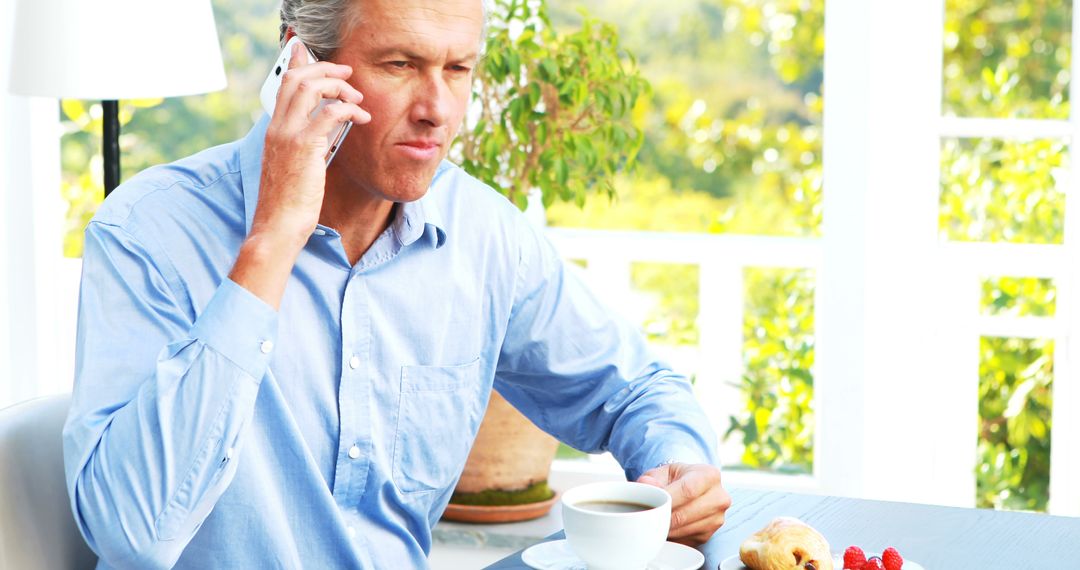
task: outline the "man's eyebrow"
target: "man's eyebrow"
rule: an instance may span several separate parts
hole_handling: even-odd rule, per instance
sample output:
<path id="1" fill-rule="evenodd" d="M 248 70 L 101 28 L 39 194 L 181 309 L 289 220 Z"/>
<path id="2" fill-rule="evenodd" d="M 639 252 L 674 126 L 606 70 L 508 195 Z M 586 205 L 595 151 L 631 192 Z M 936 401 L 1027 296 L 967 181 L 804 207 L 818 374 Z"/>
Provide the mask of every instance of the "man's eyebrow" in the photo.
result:
<path id="1" fill-rule="evenodd" d="M 389 47 L 374 52 L 373 59 L 380 60 L 388 58 L 399 58 L 414 61 L 429 61 L 428 57 L 401 47 Z M 478 59 L 478 52 L 474 50 L 467 53 L 463 56 L 450 58 L 449 61 L 455 62 L 474 61 Z"/>
<path id="2" fill-rule="evenodd" d="M 375 59 L 382 59 L 390 57 L 400 57 L 404 59 L 417 60 L 422 60 L 426 58 L 418 54 L 399 47 L 389 47 L 377 51 L 373 54 Z"/>
<path id="3" fill-rule="evenodd" d="M 480 55 L 478 51 L 474 50 L 474 51 L 467 52 L 464 56 L 452 59 L 453 61 L 460 62 L 474 62 L 479 60 Z"/>

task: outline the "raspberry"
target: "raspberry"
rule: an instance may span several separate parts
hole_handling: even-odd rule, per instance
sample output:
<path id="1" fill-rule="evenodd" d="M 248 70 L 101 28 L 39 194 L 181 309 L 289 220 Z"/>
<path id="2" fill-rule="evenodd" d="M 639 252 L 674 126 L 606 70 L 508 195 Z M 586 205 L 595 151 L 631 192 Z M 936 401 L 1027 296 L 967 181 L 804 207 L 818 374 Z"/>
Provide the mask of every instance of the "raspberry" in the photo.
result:
<path id="1" fill-rule="evenodd" d="M 864 552 L 857 546 L 849 546 L 846 550 L 843 557 L 844 562 L 843 567 L 846 570 L 861 570 L 865 565 L 867 561 Z"/>
<path id="2" fill-rule="evenodd" d="M 863 568 L 863 570 L 886 570 L 882 562 L 882 559 L 876 556 L 873 556 L 868 560 L 866 564 Z"/>
<path id="3" fill-rule="evenodd" d="M 882 555 L 882 559 L 885 569 L 886 570 L 902 570 L 903 563 L 903 559 L 897 550 L 893 546 L 885 549 Z"/>

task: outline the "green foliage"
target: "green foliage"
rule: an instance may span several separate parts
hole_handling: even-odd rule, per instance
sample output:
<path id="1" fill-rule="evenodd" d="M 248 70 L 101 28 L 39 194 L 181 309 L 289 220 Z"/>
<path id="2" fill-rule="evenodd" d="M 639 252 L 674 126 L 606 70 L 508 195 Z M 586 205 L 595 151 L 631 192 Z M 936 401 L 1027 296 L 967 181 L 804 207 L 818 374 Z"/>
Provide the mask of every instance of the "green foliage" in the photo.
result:
<path id="1" fill-rule="evenodd" d="M 652 305 L 643 325 L 644 330 L 650 341 L 676 345 L 697 345 L 700 338 L 696 324 L 699 307 L 699 269 L 697 265 L 688 264 L 650 263 L 638 262 L 631 265 L 631 282 L 633 288 L 650 296 L 653 300 Z"/>
<path id="2" fill-rule="evenodd" d="M 1068 158 L 1067 144 L 1059 140 L 1041 140 L 1030 142 L 1019 142 L 988 139 L 945 139 L 942 143 L 942 162 L 939 225 L 941 235 L 950 240 L 1031 243 L 1063 243 L 1065 195 L 1058 183 L 1064 173 Z"/>
<path id="3" fill-rule="evenodd" d="M 614 27 L 582 13 L 583 21 L 578 30 L 560 32 L 553 29 L 544 3 L 525 0 L 497 0 L 489 18 L 489 35 L 484 59 L 478 67 L 474 85 L 474 105 L 479 111 L 477 121 L 460 135 L 454 149 L 466 171 L 503 192 L 523 210 L 532 189 L 540 190 L 545 206 L 560 200 L 582 205 L 591 192 L 614 195 L 613 178 L 616 173 L 632 167 L 644 134 L 632 121 L 632 111 L 649 86 L 636 69 L 633 57 L 621 51 L 618 35 Z"/>
<path id="4" fill-rule="evenodd" d="M 660 3 L 637 0 L 591 0 L 588 7 L 603 18 L 618 22 L 625 47 L 639 55 L 642 72 L 653 86 L 653 94 L 634 111 L 648 133 L 640 155 L 639 181 L 649 186 L 664 181 L 671 190 L 664 201 L 689 200 L 701 204 L 690 225 L 711 231 L 781 235 L 817 235 L 821 214 L 821 92 L 824 1 L 686 0 Z M 553 6 L 553 21 L 565 25 L 575 20 L 570 8 Z M 623 215 L 602 223 L 603 227 L 638 228 Z M 619 201 L 632 200 L 639 189 L 634 185 L 619 188 Z M 672 223 L 665 231 L 689 231 L 684 223 Z M 560 211 L 555 224 L 573 223 Z"/>
<path id="5" fill-rule="evenodd" d="M 1049 497 L 1050 443 L 1054 347 L 1052 341 L 983 337 L 980 342 L 979 427 L 978 451 L 980 460 L 977 470 L 977 506 L 984 507 L 1044 511 Z"/>
<path id="6" fill-rule="evenodd" d="M 983 280 L 982 284 L 981 313 L 988 315 L 1053 317 L 1056 309 L 1056 288 L 1052 279 L 1042 278 L 1027 278 L 1002 277 Z"/>
<path id="7" fill-rule="evenodd" d="M 617 175 L 614 182 L 618 199 L 609 200 L 596 197 L 586 202 L 582 207 L 569 203 L 555 203 L 546 209 L 547 220 L 550 225 L 568 227 L 585 227 L 597 229 L 633 229 L 645 231 L 718 232 L 720 228 L 719 222 L 710 214 L 723 206 L 723 201 L 706 193 L 680 193 L 673 189 L 668 178 L 647 173 L 644 169 L 639 168 L 635 177 Z"/>
<path id="8" fill-rule="evenodd" d="M 745 448 L 741 463 L 747 466 L 789 473 L 810 473 L 813 466 L 813 377 L 811 373 L 814 357 L 813 271 L 807 270 L 777 269 L 749 269 L 744 272 L 745 285 L 744 354 L 745 373 L 738 386 L 745 400 L 745 411 L 729 418 L 730 424 L 724 437 L 741 436 Z"/>
<path id="9" fill-rule="evenodd" d="M 61 161 L 62 167 L 61 194 L 69 203 L 63 243 L 64 255 L 68 257 L 81 257 L 83 244 L 83 230 L 95 212 L 102 199 L 104 190 L 103 161 L 100 148 L 103 128 L 103 112 L 100 103 L 90 103 L 66 98 L 60 104 L 66 134 L 61 141 Z M 130 124 L 137 109 L 147 109 L 161 104 L 163 99 L 124 100 L 119 106 L 118 115 L 122 133 Z M 132 146 L 132 140 L 138 136 L 126 132 L 120 139 L 122 153 Z"/>
<path id="10" fill-rule="evenodd" d="M 1068 87 L 1070 66 L 1072 2 L 1068 0 L 1014 0 L 1007 2 L 980 0 L 947 0 L 944 40 L 944 84 L 943 103 L 945 115 L 979 117 L 1052 118 L 1065 119 L 1069 117 Z"/>

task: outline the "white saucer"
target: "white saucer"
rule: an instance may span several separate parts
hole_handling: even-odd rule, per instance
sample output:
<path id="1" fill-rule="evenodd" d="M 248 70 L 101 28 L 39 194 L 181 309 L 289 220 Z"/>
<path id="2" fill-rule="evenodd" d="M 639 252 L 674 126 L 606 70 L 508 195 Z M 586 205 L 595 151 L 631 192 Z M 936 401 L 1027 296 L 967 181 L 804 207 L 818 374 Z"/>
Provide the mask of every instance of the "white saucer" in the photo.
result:
<path id="1" fill-rule="evenodd" d="M 564 539 L 538 544 L 528 548 L 522 554 L 522 559 L 524 563 L 532 568 L 540 570 L 587 570 L 586 564 L 572 552 L 566 540 Z M 705 560 L 702 553 L 692 548 L 672 542 L 666 542 L 657 557 L 647 565 L 647 570 L 698 570 L 703 565 Z"/>
<path id="2" fill-rule="evenodd" d="M 718 570 L 747 570 L 737 554 L 724 560 L 720 565 Z M 915 562 L 905 559 L 903 565 L 903 570 L 925 570 L 921 565 Z M 843 567 L 843 559 L 842 554 L 834 554 L 834 569 L 839 570 Z M 879 555 L 881 554 L 872 554 L 868 553 L 867 556 Z"/>

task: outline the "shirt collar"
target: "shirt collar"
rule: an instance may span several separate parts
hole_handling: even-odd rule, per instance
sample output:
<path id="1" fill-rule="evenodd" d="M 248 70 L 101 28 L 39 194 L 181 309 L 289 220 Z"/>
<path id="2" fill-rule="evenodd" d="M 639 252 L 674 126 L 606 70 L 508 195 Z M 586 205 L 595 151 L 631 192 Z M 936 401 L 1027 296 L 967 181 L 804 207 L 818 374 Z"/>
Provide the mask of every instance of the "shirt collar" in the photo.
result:
<path id="1" fill-rule="evenodd" d="M 439 179 L 453 165 L 445 160 L 439 165 L 428 191 L 421 199 L 403 204 L 391 225 L 401 245 L 406 246 L 413 243 L 430 230 L 430 244 L 437 249 L 445 243 L 446 233 L 439 209 L 431 195 Z M 245 211 L 246 233 L 250 233 L 257 203 L 261 176 L 261 166 L 265 136 L 270 117 L 264 113 L 240 143 L 239 154 Z"/>

